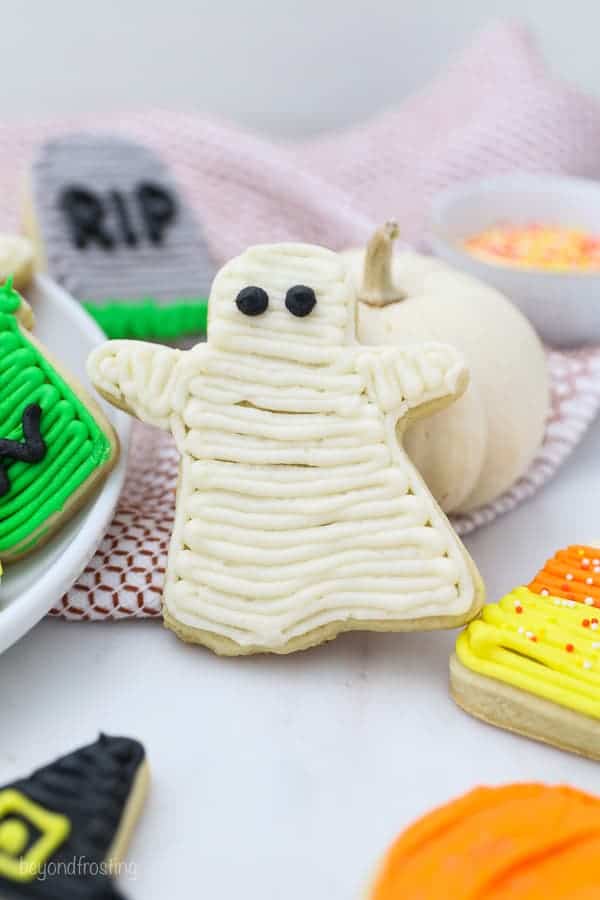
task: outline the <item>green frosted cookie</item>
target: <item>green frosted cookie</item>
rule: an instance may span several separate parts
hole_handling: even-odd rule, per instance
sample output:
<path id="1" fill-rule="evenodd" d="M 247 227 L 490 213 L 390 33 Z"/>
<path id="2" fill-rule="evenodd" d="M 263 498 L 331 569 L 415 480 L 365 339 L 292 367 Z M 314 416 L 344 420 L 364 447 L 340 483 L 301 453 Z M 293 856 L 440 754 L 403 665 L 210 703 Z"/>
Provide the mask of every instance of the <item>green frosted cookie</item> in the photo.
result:
<path id="1" fill-rule="evenodd" d="M 78 510 L 84 501 L 115 464 L 118 457 L 118 441 L 110 423 L 83 389 L 52 360 L 48 352 L 28 331 L 33 319 L 29 308 L 9 281 L 0 288 L 0 559 L 6 563 L 25 555 L 42 544 Z"/>

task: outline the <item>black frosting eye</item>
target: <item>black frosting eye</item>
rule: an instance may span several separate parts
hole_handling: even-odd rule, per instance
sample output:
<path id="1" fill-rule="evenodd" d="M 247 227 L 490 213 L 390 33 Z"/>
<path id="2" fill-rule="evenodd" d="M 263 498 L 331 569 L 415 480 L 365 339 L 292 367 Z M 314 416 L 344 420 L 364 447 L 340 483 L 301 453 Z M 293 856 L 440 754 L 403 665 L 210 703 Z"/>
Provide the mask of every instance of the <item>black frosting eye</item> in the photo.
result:
<path id="1" fill-rule="evenodd" d="M 286 294 L 285 305 L 289 312 L 298 317 L 304 317 L 310 314 L 316 304 L 316 297 L 313 289 L 304 285 L 297 285 L 290 288 Z"/>
<path id="2" fill-rule="evenodd" d="M 257 286 L 247 286 L 238 293 L 236 300 L 236 304 L 238 308 L 244 315 L 251 316 L 258 316 L 265 312 L 268 306 L 269 300 L 268 296 L 265 290 Z"/>

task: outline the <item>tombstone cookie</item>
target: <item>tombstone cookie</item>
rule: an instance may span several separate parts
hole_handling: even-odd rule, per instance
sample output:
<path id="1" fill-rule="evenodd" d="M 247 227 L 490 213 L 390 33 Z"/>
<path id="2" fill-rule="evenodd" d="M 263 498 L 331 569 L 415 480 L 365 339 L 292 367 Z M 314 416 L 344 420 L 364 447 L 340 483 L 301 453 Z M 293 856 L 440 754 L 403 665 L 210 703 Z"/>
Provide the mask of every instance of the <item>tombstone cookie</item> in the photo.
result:
<path id="1" fill-rule="evenodd" d="M 29 332 L 32 322 L 31 310 L 8 282 L 0 288 L 0 559 L 6 563 L 18 558 L 41 545 L 78 510 L 83 502 L 113 467 L 118 457 L 117 437 L 107 419 L 83 389 L 53 361 L 48 352 Z"/>
<path id="2" fill-rule="evenodd" d="M 211 290 L 208 342 L 185 351 L 128 341 L 109 342 L 91 355 L 87 369 L 99 392 L 111 402 L 174 434 L 181 457 L 176 519 L 171 544 L 163 607 L 166 624 L 185 640 L 202 643 L 219 653 L 287 652 L 312 646 L 350 629 L 393 630 L 452 627 L 473 617 L 482 603 L 482 584 L 471 560 L 396 439 L 396 425 L 451 401 L 463 391 L 468 379 L 461 356 L 449 346 L 433 343 L 401 348 L 359 346 L 354 339 L 356 297 L 346 277 L 346 269 L 338 254 L 306 244 L 253 247 L 220 270 Z"/>
<path id="3" fill-rule="evenodd" d="M 36 898 L 45 900 L 118 900 L 121 896 L 109 877 L 122 860 L 134 826 L 142 807 L 148 787 L 148 768 L 143 746 L 130 738 L 101 735 L 97 742 L 77 750 L 36 771 L 31 775 L 0 788 L 0 896 L 9 900 Z"/>
<path id="4" fill-rule="evenodd" d="M 86 307 L 110 337 L 134 337 L 164 339 L 204 332 L 206 323 L 206 298 L 214 270 L 200 227 L 164 162 L 151 149 L 121 137 L 92 134 L 76 134 L 53 139 L 41 147 L 32 167 L 28 207 L 25 216 L 25 226 L 36 242 L 40 265 Z"/>

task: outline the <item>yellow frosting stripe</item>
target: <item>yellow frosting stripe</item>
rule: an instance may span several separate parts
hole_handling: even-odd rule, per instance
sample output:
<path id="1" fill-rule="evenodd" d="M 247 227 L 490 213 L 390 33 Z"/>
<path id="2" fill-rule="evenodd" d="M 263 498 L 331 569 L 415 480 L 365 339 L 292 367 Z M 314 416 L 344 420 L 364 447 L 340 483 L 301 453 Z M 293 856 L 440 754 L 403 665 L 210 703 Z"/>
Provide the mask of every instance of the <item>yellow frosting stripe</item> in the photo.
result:
<path id="1" fill-rule="evenodd" d="M 521 586 L 506 596 L 499 603 L 486 605 L 481 614 L 459 636 L 456 647 L 457 655 L 462 665 L 480 674 L 501 681 L 583 714 L 600 719 L 600 623 L 590 610 L 581 604 L 571 604 L 560 598 L 541 596 Z"/>

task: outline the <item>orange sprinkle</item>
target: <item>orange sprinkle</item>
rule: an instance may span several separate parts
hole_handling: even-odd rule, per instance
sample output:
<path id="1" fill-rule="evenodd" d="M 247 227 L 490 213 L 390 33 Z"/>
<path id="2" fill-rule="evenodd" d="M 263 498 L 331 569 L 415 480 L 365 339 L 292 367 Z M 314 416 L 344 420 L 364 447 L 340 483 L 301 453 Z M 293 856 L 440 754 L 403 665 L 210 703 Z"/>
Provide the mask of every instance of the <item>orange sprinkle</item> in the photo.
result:
<path id="1" fill-rule="evenodd" d="M 600 235 L 593 235 L 582 229 L 564 227 L 541 223 L 532 223 L 522 226 L 498 225 L 471 236 L 464 243 L 465 248 L 472 254 L 481 258 L 505 264 L 559 271 L 583 269 L 588 270 L 600 269 Z"/>

